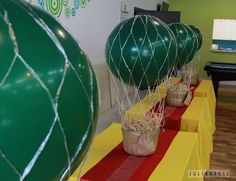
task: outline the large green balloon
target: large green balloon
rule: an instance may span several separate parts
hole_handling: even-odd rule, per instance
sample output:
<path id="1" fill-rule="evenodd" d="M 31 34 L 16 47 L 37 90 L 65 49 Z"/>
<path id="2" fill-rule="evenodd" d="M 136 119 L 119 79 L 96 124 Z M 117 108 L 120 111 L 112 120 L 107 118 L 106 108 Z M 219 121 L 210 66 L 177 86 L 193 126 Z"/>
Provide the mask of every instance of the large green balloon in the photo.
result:
<path id="1" fill-rule="evenodd" d="M 192 60 L 196 52 L 198 47 L 196 34 L 195 33 L 190 27 L 184 24 L 178 23 L 174 23 L 169 25 L 170 28 L 173 32 L 175 35 L 177 43 L 178 53 L 177 63 L 177 67 L 180 68 L 185 64 L 186 64 Z"/>
<path id="2" fill-rule="evenodd" d="M 198 50 L 201 48 L 203 39 L 202 36 L 201 32 L 197 27 L 193 25 L 189 25 L 189 26 L 196 34 L 198 42 Z"/>
<path id="3" fill-rule="evenodd" d="M 175 61 L 177 55 L 176 46 L 176 42 L 173 34 L 167 25 L 158 19 L 150 16 L 136 16 L 132 18 L 124 21 L 117 25 L 110 35 L 107 41 L 106 48 L 106 60 L 109 67 L 111 71 L 117 78 L 121 80 L 125 83 L 140 88 L 146 88 L 154 85 L 164 78 L 167 74 L 169 70 L 173 65 Z"/>
<path id="4" fill-rule="evenodd" d="M 0 181 L 28 180 L 37 181 L 58 180 L 67 178 L 78 165 L 85 154 L 93 137 L 96 125 L 96 120 L 98 112 L 98 95 L 96 79 L 90 64 L 86 56 L 71 35 L 52 17 L 44 11 L 18 0 L 0 0 Z"/>

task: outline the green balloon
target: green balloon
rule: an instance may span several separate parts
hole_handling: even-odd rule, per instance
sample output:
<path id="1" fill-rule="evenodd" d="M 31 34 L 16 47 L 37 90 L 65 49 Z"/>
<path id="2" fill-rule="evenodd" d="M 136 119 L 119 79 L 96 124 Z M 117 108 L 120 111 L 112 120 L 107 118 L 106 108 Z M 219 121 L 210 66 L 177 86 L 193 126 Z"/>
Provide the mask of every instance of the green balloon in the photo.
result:
<path id="1" fill-rule="evenodd" d="M 112 73 L 119 79 L 125 83 L 140 88 L 145 88 L 153 86 L 160 82 L 167 74 L 170 69 L 173 65 L 177 57 L 176 44 L 175 38 L 168 26 L 158 19 L 151 16 L 135 16 L 118 24 L 114 29 L 108 38 L 106 46 L 106 61 Z"/>
<path id="2" fill-rule="evenodd" d="M 41 181 L 66 179 L 76 168 L 83 158 L 92 140 L 95 131 L 98 112 L 98 92 L 96 79 L 94 73 L 87 57 L 70 34 L 51 16 L 44 11 L 22 1 L 14 0 L 0 0 L 0 55 L 1 59 L 0 64 L 0 180 L 13 181 L 18 180 Z"/>
<path id="3" fill-rule="evenodd" d="M 197 39 L 196 35 L 192 29 L 188 26 L 184 24 L 178 23 L 174 23 L 169 25 L 170 28 L 173 32 L 176 38 L 178 51 L 177 66 L 179 68 L 180 68 L 185 64 L 186 64 L 192 60 L 197 50 L 198 45 L 197 43 Z"/>
<path id="4" fill-rule="evenodd" d="M 201 48 L 203 39 L 202 36 L 201 31 L 200 31 L 198 27 L 197 29 L 197 27 L 193 25 L 189 25 L 189 26 L 196 34 L 198 42 L 198 50 Z"/>

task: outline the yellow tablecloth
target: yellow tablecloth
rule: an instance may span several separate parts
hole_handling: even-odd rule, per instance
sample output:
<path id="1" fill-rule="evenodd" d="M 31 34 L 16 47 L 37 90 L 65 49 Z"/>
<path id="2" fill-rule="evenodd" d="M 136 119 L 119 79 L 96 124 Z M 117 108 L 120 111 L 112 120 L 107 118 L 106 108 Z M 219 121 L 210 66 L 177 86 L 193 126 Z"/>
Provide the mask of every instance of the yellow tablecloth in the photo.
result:
<path id="1" fill-rule="evenodd" d="M 181 124 L 180 129 L 181 131 L 196 132 L 198 133 L 199 147 L 199 152 L 201 161 L 201 165 L 202 169 L 209 169 L 210 154 L 213 149 L 212 143 L 213 145 L 212 135 L 215 130 L 215 107 L 216 103 L 214 91 L 213 86 L 211 81 L 207 80 L 202 80 L 200 84 L 197 88 L 194 93 L 194 97 L 191 103 L 188 107 L 186 111 L 183 115 L 181 119 Z M 147 111 L 151 109 L 151 107 L 161 100 L 161 98 L 165 97 L 164 93 L 160 94 L 157 98 L 158 93 L 151 93 L 138 103 L 132 107 L 129 111 L 126 112 L 126 119 L 131 117 L 137 119 L 141 118 Z"/>
<path id="2" fill-rule="evenodd" d="M 194 170 L 201 169 L 198 151 L 198 139 L 196 133 L 182 132 L 178 132 L 176 136 L 170 146 L 165 155 L 148 180 L 158 181 L 156 180 L 165 181 L 174 181 L 203 180 L 203 178 L 188 178 L 188 170 Z M 82 172 L 81 176 L 83 175 L 106 155 L 116 146 L 122 141 L 121 127 L 120 124 L 112 124 L 108 129 L 96 136 L 89 153 Z M 80 166 L 69 179 L 71 181 L 76 181 L 77 176 L 80 171 Z"/>
<path id="3" fill-rule="evenodd" d="M 162 99 L 166 96 L 167 82 L 166 84 L 166 81 L 162 83 L 155 89 L 155 91 L 145 96 L 142 100 L 137 103 L 130 109 L 126 111 L 125 117 L 128 121 L 131 118 L 136 120 L 137 119 L 143 118 L 144 115 L 154 106 Z M 179 77 L 171 77 L 168 83 L 170 87 L 174 86 L 180 79 Z"/>
<path id="4" fill-rule="evenodd" d="M 211 80 L 202 80 L 201 82 L 194 92 L 194 96 L 197 97 L 206 97 L 208 101 L 209 108 L 211 115 L 211 119 L 213 127 L 212 128 L 212 134 L 214 133 L 215 129 L 215 115 L 216 103 L 216 99 L 213 85 Z"/>
<path id="5" fill-rule="evenodd" d="M 162 99 L 165 97 L 165 94 L 153 93 L 149 93 L 151 94 L 146 95 L 143 99 L 134 105 L 133 107 L 126 111 L 125 116 L 126 120 L 130 120 L 132 118 L 134 120 L 138 120 L 142 118 L 143 118 L 144 115 L 154 106 Z"/>
<path id="6" fill-rule="evenodd" d="M 213 149 L 213 144 L 212 135 L 213 125 L 211 120 L 211 116 L 208 104 L 208 100 L 204 97 L 194 97 L 191 103 L 181 118 L 181 124 L 180 129 L 181 131 L 196 132 L 198 133 L 199 146 L 199 150 L 201 165 L 202 169 L 209 169 L 210 155 Z"/>

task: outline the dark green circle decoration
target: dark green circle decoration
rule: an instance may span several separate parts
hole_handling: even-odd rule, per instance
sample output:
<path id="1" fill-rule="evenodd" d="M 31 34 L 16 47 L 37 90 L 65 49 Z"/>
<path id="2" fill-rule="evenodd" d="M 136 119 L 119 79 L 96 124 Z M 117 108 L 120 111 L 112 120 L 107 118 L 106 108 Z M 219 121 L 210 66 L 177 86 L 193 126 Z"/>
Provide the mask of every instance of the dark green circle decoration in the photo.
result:
<path id="1" fill-rule="evenodd" d="M 63 7 L 63 2 L 64 4 L 63 0 L 46 0 L 46 6 L 47 10 L 55 16 L 59 17 L 62 11 Z"/>
<path id="2" fill-rule="evenodd" d="M 32 181 L 67 180 L 69 176 L 78 166 L 86 153 L 91 142 L 96 128 L 96 122 L 98 111 L 98 93 L 96 79 L 94 73 L 87 57 L 79 46 L 74 38 L 50 15 L 44 11 L 23 1 L 13 0 L 0 0 L 0 55 L 1 59 L 0 64 L 0 181 L 14 181 L 23 180 Z"/>
<path id="3" fill-rule="evenodd" d="M 176 38 L 178 51 L 177 66 L 179 68 L 180 68 L 185 64 L 186 64 L 192 60 L 198 48 L 197 37 L 194 31 L 188 26 L 184 24 L 178 23 L 174 23 L 169 25 L 170 28 L 173 32 Z"/>
<path id="4" fill-rule="evenodd" d="M 87 3 L 87 0 L 80 0 L 80 6 L 83 8 L 85 8 Z"/>
<path id="5" fill-rule="evenodd" d="M 190 28 L 196 33 L 198 42 L 198 50 L 201 48 L 203 39 L 202 36 L 201 31 L 200 31 L 198 27 L 197 29 L 197 27 L 193 25 L 189 25 Z"/>
<path id="6" fill-rule="evenodd" d="M 158 19 L 151 16 L 136 16 L 132 18 L 124 21 L 117 25 L 112 32 L 108 38 L 106 46 L 106 61 L 112 73 L 119 79 L 125 83 L 140 88 L 144 88 L 151 87 L 159 83 L 167 74 L 170 69 L 173 65 L 176 59 L 177 55 L 176 43 L 174 35 L 167 25 Z"/>

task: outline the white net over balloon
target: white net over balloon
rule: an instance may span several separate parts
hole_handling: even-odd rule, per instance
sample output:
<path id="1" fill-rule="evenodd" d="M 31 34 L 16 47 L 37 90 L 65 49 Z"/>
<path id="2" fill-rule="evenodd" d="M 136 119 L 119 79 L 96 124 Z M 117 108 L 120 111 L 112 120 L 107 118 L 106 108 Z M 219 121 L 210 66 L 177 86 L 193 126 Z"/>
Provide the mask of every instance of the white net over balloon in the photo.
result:
<path id="1" fill-rule="evenodd" d="M 178 53 L 177 68 L 180 70 L 176 73 L 183 80 L 178 83 L 179 84 L 183 85 L 184 87 L 187 86 L 187 89 L 190 89 L 190 85 L 192 84 L 194 78 L 195 80 L 198 76 L 199 60 L 199 56 L 196 55 L 197 50 L 198 46 L 198 41 L 196 33 L 187 25 L 181 24 L 179 24 L 175 23 L 177 24 L 172 24 L 170 25 L 176 37 L 178 46 Z M 177 86 L 181 88 L 181 86 L 177 85 Z"/>
<path id="2" fill-rule="evenodd" d="M 0 156 L 5 162 L 19 178 L 20 181 L 25 180 L 32 170 L 48 143 L 56 126 L 59 125 L 64 144 L 64 148 L 66 153 L 67 159 L 67 165 L 60 179 L 61 180 L 68 178 L 72 171 L 71 169 L 71 165 L 74 160 L 80 152 L 87 138 L 94 119 L 93 115 L 95 110 L 93 102 L 93 95 L 87 92 L 84 83 L 81 79 L 81 75 L 79 75 L 75 68 L 72 64 L 68 58 L 63 46 L 61 44 L 55 34 L 48 26 L 33 10 L 30 6 L 26 4 L 21 2 L 15 1 L 16 6 L 26 12 L 35 22 L 40 27 L 44 30 L 47 35 L 53 42 L 57 48 L 64 57 L 64 67 L 62 70 L 62 77 L 55 96 L 51 93 L 49 89 L 45 83 L 31 66 L 25 58 L 20 54 L 17 39 L 17 37 L 14 32 L 11 21 L 9 19 L 8 12 L 0 6 L 0 11 L 2 11 L 3 15 L 0 14 L 0 18 L 3 19 L 8 28 L 9 34 L 11 39 L 14 46 L 14 51 L 15 55 L 12 61 L 8 70 L 2 80 L 0 80 L 0 90 L 7 86 L 6 82 L 8 78 L 11 74 L 14 66 L 18 61 L 26 68 L 27 72 L 27 76 L 33 77 L 37 82 L 38 84 L 46 93 L 51 106 L 54 112 L 54 119 L 49 121 L 51 125 L 41 144 L 38 145 L 38 148 L 32 158 L 28 163 L 22 173 L 7 154 L 5 154 L 4 149 L 0 147 Z M 73 155 L 70 155 L 68 149 L 67 135 L 65 133 L 58 111 L 59 99 L 61 95 L 61 91 L 63 87 L 65 78 L 70 68 L 81 84 L 86 96 L 88 102 L 91 102 L 90 107 L 91 111 L 91 115 L 88 127 L 81 141 Z M 93 73 L 90 69 L 90 77 L 91 79 L 89 83 L 93 85 L 93 79 L 92 81 Z M 88 61 L 88 66 L 90 66 L 89 63 Z M 93 89 L 93 86 L 90 88 Z M 17 148 L 16 153 L 17 155 Z"/>
<path id="3" fill-rule="evenodd" d="M 181 72 L 180 73 L 184 84 L 186 84 L 188 88 L 190 88 L 192 84 L 193 85 L 197 85 L 198 83 L 199 73 L 200 61 L 200 57 L 198 53 L 197 52 L 193 59 L 189 63 L 185 65 L 181 68 Z"/>
<path id="4" fill-rule="evenodd" d="M 164 97 L 166 89 L 162 88 L 168 86 L 170 77 L 173 71 L 173 63 L 176 58 L 176 48 L 174 36 L 168 26 L 159 20 L 149 16 L 136 16 L 133 18 L 125 21 L 116 27 L 115 32 L 108 41 L 107 63 L 110 68 L 110 73 L 114 88 L 116 102 L 119 106 L 119 110 L 123 127 L 140 131 L 144 131 L 159 127 L 163 124 L 164 112 Z M 151 74 L 156 75 L 155 82 L 151 82 L 148 75 L 152 70 Z M 126 55 L 127 49 L 131 49 L 128 53 L 135 51 L 135 53 L 129 56 Z M 150 109 L 157 104 L 159 101 L 158 110 Z M 128 77 L 123 77 L 123 71 L 127 71 Z M 139 67 L 139 78 L 135 77 L 137 74 L 137 67 Z M 151 25 L 155 35 L 150 34 Z M 142 85 L 143 82 L 147 83 L 144 89 Z M 119 59 L 114 52 L 119 52 Z M 163 76 L 163 71 L 166 71 L 165 76 Z M 128 81 L 132 86 L 127 85 Z M 122 68 L 121 64 L 124 65 L 124 69 Z M 124 38 L 123 33 L 127 35 Z M 162 58 L 157 57 L 162 55 Z M 114 71 L 116 75 L 114 77 Z M 130 56 L 132 60 L 130 61 Z"/>

